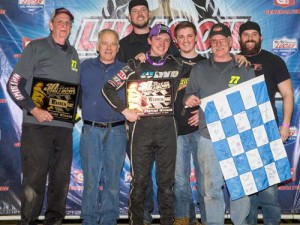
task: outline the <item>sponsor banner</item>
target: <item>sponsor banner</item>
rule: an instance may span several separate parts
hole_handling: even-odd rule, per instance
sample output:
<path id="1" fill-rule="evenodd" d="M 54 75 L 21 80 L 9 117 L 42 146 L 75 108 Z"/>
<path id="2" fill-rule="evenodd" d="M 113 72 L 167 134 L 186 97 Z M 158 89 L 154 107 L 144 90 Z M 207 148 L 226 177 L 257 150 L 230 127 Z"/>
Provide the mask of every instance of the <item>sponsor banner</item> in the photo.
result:
<path id="1" fill-rule="evenodd" d="M 272 52 L 277 55 L 281 57 L 289 57 L 297 53 L 298 51 L 298 41 L 296 38 L 292 39 L 288 39 L 287 37 L 282 37 L 284 38 L 273 40 L 273 47 Z"/>
<path id="2" fill-rule="evenodd" d="M 0 214 L 20 214 L 21 182 L 20 142 L 22 118 L 22 112 L 9 97 L 6 91 L 6 84 L 14 66 L 21 56 L 23 48 L 32 40 L 41 38 L 49 35 L 49 20 L 54 9 L 60 7 L 65 7 L 71 11 L 75 17 L 69 42 L 77 49 L 80 59 L 88 58 L 97 56 L 96 44 L 98 32 L 104 28 L 108 28 L 116 30 L 121 38 L 129 34 L 132 30 L 128 17 L 128 6 L 129 0 L 116 1 L 110 0 L 100 0 L 68 1 L 58 0 L 54 2 L 49 0 L 1 0 L 0 11 L 0 64 L 1 68 L 0 83 L 0 185 L 6 191 L 1 191 Z M 151 17 L 149 24 L 163 23 L 169 26 L 174 39 L 174 29 L 177 23 L 183 20 L 191 20 L 197 27 L 197 38 L 196 49 L 199 54 L 206 56 L 211 52 L 208 35 L 210 29 L 216 22 L 222 22 L 229 26 L 233 38 L 232 53 L 238 53 L 240 49 L 238 37 L 240 25 L 248 20 L 253 20 L 260 24 L 263 37 L 262 48 L 272 52 L 283 58 L 286 63 L 291 75 L 293 85 L 295 106 L 291 124 L 291 135 L 285 147 L 292 170 L 293 176 L 292 180 L 279 186 L 279 198 L 282 212 L 290 214 L 300 213 L 300 165 L 299 161 L 300 143 L 299 127 L 300 103 L 300 66 L 298 46 L 300 34 L 300 24 L 294 21 L 300 21 L 300 9 L 299 0 L 284 0 L 262 1 L 258 4 L 253 4 L 253 1 L 241 1 L 235 0 L 223 2 L 219 0 L 174 0 L 166 1 L 160 0 L 152 1 L 148 0 Z M 73 138 L 73 160 L 70 187 L 67 203 L 67 215 L 80 215 L 83 180 L 79 150 L 79 144 L 82 121 L 78 121 L 74 127 Z M 123 168 L 120 181 L 120 214 L 126 217 L 128 208 L 128 196 L 131 178 L 129 160 L 127 159 Z M 280 121 L 282 121 L 282 99 L 278 98 L 276 104 Z M 154 215 L 158 214 L 156 191 L 154 195 L 155 204 Z M 193 195 L 196 195 L 195 185 L 192 181 Z M 155 184 L 155 169 L 152 176 Z M 226 210 L 230 209 L 227 203 Z"/>
<path id="3" fill-rule="evenodd" d="M 18 5 L 19 9 L 25 12 L 26 13 L 37 13 L 43 10 L 44 10 L 45 4 L 45 0 L 18 0 Z"/>

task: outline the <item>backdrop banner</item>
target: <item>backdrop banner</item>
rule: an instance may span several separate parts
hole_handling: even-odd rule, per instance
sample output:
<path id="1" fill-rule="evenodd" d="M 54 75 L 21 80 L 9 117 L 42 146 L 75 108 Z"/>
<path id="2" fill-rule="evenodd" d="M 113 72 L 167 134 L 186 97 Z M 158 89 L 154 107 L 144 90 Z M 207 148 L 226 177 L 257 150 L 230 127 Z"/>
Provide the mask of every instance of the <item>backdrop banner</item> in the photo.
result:
<path id="1" fill-rule="evenodd" d="M 22 116 L 21 110 L 9 97 L 6 90 L 6 83 L 25 46 L 32 40 L 48 36 L 49 32 L 49 21 L 54 8 L 64 7 L 70 10 L 75 16 L 70 41 L 78 51 L 81 60 L 97 56 L 96 47 L 97 33 L 104 28 L 110 28 L 116 30 L 121 38 L 130 33 L 132 29 L 127 17 L 129 0 L 86 0 L 82 1 L 74 0 L 65 1 L 61 0 L 1 0 L 0 5 L 0 118 L 0 215 L 20 215 L 21 182 L 22 178 L 20 154 L 20 143 Z M 282 213 L 291 215 L 300 213 L 300 165 L 299 161 L 300 155 L 300 137 L 298 130 L 300 123 L 299 117 L 300 101 L 300 55 L 298 51 L 298 44 L 300 37 L 300 0 L 270 0 L 260 1 L 246 0 L 242 1 L 236 0 L 227 1 L 220 0 L 148 0 L 151 15 L 150 26 L 160 22 L 168 25 L 173 33 L 177 23 L 183 20 L 191 20 L 196 26 L 198 31 L 196 47 L 199 54 L 207 56 L 210 51 L 208 36 L 209 31 L 215 23 L 222 22 L 229 26 L 234 40 L 231 53 L 238 53 L 240 49 L 238 35 L 239 26 L 249 20 L 257 21 L 261 26 L 263 38 L 262 47 L 281 57 L 286 63 L 293 81 L 295 107 L 292 119 L 290 136 L 285 145 L 287 156 L 291 166 L 292 178 L 283 184 L 278 185 L 280 202 L 282 209 Z M 74 140 L 73 158 L 70 187 L 67 202 L 67 215 L 80 215 L 83 186 L 83 175 L 80 162 L 79 145 L 82 121 L 78 121 L 75 126 L 73 134 Z M 120 214 L 123 218 L 127 217 L 128 205 L 128 196 L 131 178 L 129 161 L 127 157 L 120 178 Z M 280 121 L 282 120 L 282 98 L 278 95 L 276 100 Z M 194 169 L 191 173 L 191 185 L 193 189 L 193 194 L 196 195 Z M 158 214 L 156 195 L 154 195 L 155 205 L 154 215 Z M 155 183 L 155 167 L 153 173 Z M 229 208 L 227 203 L 227 214 Z"/>

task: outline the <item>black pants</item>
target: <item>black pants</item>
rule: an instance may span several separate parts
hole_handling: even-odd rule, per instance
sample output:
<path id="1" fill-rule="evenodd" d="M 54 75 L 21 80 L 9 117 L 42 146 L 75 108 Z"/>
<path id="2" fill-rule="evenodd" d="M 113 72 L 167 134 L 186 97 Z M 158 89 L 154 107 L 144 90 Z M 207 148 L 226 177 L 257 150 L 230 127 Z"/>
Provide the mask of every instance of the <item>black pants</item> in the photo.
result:
<path id="1" fill-rule="evenodd" d="M 27 124 L 23 124 L 21 143 L 21 155 L 23 176 L 22 187 L 21 212 L 21 224 L 24 225 L 35 224 L 41 211 L 46 185 L 47 177 L 48 175 L 47 202 L 47 208 L 45 214 L 44 225 L 53 224 L 60 224 L 65 214 L 65 204 L 69 186 L 71 165 L 72 161 L 72 129 L 67 128 Z"/>
<path id="2" fill-rule="evenodd" d="M 167 116 L 163 117 L 146 117 L 134 123 L 130 124 L 130 128 L 129 132 L 130 138 L 131 164 L 131 172 L 132 178 L 129 202 L 129 217 L 131 225 L 143 225 L 144 203 L 147 185 L 149 180 L 151 165 L 151 157 L 153 149 L 155 147 L 156 177 L 158 189 L 158 195 L 159 209 L 162 225 L 169 225 L 173 224 L 174 212 L 174 195 L 173 190 L 175 167 L 177 142 L 176 141 L 176 127 L 174 118 L 171 116 Z"/>

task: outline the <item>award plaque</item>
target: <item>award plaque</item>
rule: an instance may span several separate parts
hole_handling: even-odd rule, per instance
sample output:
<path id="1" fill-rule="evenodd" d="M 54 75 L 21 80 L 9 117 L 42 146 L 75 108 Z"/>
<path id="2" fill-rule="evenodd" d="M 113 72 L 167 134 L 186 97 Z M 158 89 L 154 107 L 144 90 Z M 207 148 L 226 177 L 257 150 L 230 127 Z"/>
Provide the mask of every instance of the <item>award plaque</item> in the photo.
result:
<path id="1" fill-rule="evenodd" d="M 126 80 L 126 94 L 127 106 L 128 108 L 136 111 L 138 115 L 143 116 L 161 116 L 172 115 L 174 114 L 173 93 L 173 79 L 142 79 L 140 80 Z"/>
<path id="2" fill-rule="evenodd" d="M 37 107 L 46 110 L 53 116 L 54 120 L 64 121 L 65 122 L 74 123 L 76 114 L 77 102 L 78 98 L 79 86 L 78 84 L 74 84 L 58 81 L 54 81 L 49 79 L 39 78 L 33 78 L 32 88 L 31 93 L 31 97 Z"/>

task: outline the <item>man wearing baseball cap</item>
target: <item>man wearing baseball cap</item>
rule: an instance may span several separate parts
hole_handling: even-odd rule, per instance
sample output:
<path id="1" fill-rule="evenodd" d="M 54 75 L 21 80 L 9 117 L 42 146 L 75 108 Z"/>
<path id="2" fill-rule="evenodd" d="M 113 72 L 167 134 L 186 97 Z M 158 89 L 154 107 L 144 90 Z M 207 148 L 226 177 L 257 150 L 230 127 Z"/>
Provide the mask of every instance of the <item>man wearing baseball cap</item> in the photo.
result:
<path id="1" fill-rule="evenodd" d="M 65 205 L 68 192 L 72 159 L 72 133 L 73 125 L 72 121 L 61 120 L 55 117 L 56 112 L 50 111 L 47 99 L 45 87 L 47 83 L 63 84 L 67 83 L 76 87 L 79 82 L 80 61 L 76 50 L 68 41 L 74 18 L 70 11 L 64 8 L 59 8 L 54 10 L 50 20 L 49 27 L 51 32 L 48 37 L 31 41 L 24 50 L 21 57 L 15 67 L 7 84 L 8 92 L 17 105 L 23 109 L 23 118 L 21 144 L 21 154 L 23 178 L 22 183 L 21 218 L 18 225 L 37 225 L 42 206 L 47 181 L 48 179 L 47 198 L 44 225 L 61 225 L 63 219 L 65 215 Z M 39 93 L 33 97 L 29 95 L 37 86 L 33 83 L 38 84 Z"/>
<path id="2" fill-rule="evenodd" d="M 204 98 L 211 95 L 241 83 L 255 77 L 253 69 L 243 66 L 239 67 L 230 53 L 232 42 L 231 31 L 227 26 L 221 23 L 217 23 L 210 29 L 209 38 L 212 53 L 209 59 L 201 61 L 194 65 L 191 72 L 189 81 L 183 101 L 185 106 L 192 108 L 198 106 L 201 102 L 200 97 Z M 200 135 L 199 144 L 200 152 L 198 157 L 200 158 L 200 168 L 203 173 L 204 187 L 204 199 L 206 218 L 206 224 L 224 224 L 225 208 L 225 203 L 223 194 L 224 180 L 220 166 L 215 153 L 209 133 L 207 128 L 203 111 L 199 109 L 199 129 Z M 247 195 L 242 198 L 234 201 L 230 201 L 230 213 L 232 222 L 237 225 L 245 225 L 250 208 L 250 201 Z"/>
<path id="3" fill-rule="evenodd" d="M 120 40 L 120 48 L 117 57 L 120 61 L 127 63 L 129 59 L 134 59 L 136 55 L 142 52 L 144 53 L 150 49 L 150 45 L 149 45 L 147 40 L 149 35 L 150 29 L 149 23 L 150 17 L 149 13 L 149 8 L 147 0 L 130 0 L 128 7 L 129 12 L 128 13 L 128 18 L 133 28 L 132 32 L 128 35 Z M 172 41 L 170 47 L 168 51 L 169 53 L 174 55 L 179 52 L 178 50 Z"/>
<path id="4" fill-rule="evenodd" d="M 139 53 L 145 53 L 150 50 L 150 46 L 148 42 L 149 33 L 151 29 L 150 25 L 149 27 L 150 13 L 149 6 L 147 0 L 131 0 L 128 5 L 128 18 L 133 28 L 132 32 L 128 35 L 120 40 L 120 48 L 117 55 L 117 58 L 119 61 L 127 63 L 130 59 L 134 59 Z M 152 178 L 151 176 L 147 188 L 145 203 L 144 224 L 151 224 L 152 220 L 151 212 L 154 210 L 153 189 Z M 172 40 L 169 48 L 167 52 L 173 55 L 180 53 Z M 129 152 L 127 152 L 128 157 L 130 158 Z M 154 155 L 153 160 L 154 162 Z"/>
<path id="5" fill-rule="evenodd" d="M 58 15 L 62 13 L 63 13 L 67 14 L 70 18 L 70 19 L 73 23 L 74 19 L 74 17 L 72 13 L 68 10 L 66 8 L 60 7 L 62 8 L 56 8 L 53 13 L 51 17 L 51 21 L 54 21 L 54 18 Z"/>
<path id="6" fill-rule="evenodd" d="M 264 75 L 271 103 L 276 120 L 280 128 L 279 129 L 282 141 L 285 142 L 289 136 L 289 127 L 293 110 L 293 92 L 291 79 L 285 63 L 281 58 L 261 48 L 262 40 L 261 28 L 256 22 L 248 21 L 241 25 L 239 31 L 240 38 L 241 54 L 245 56 L 251 63 L 255 71 L 256 76 Z M 280 224 L 281 218 L 281 210 L 278 199 L 278 194 L 277 185 L 274 185 L 264 190 L 250 196 L 251 204 L 251 209 L 247 221 L 250 224 L 257 224 L 258 206 L 262 207 L 264 224 L 269 224 L 276 225 Z M 279 91 L 283 99 L 283 106 L 282 113 L 283 117 L 281 126 L 279 125 L 279 121 L 275 104 L 275 94 Z"/>
<path id="7" fill-rule="evenodd" d="M 159 222 L 163 225 L 172 225 L 174 217 L 174 196 L 173 189 L 176 155 L 176 131 L 175 120 L 172 115 L 164 115 L 148 116 L 138 115 L 136 111 L 128 108 L 126 104 L 117 95 L 117 90 L 125 87 L 126 80 L 149 80 L 154 78 L 158 80 L 169 79 L 173 87 L 173 91 L 177 90 L 182 72 L 182 61 L 166 54 L 169 48 L 171 41 L 171 36 L 170 29 L 166 26 L 162 24 L 158 24 L 153 27 L 149 33 L 148 42 L 151 47 L 146 54 L 146 62 L 142 63 L 136 60 L 130 60 L 124 68 L 120 71 L 104 85 L 102 92 L 107 99 L 116 111 L 121 112 L 126 118 L 129 123 L 129 141 L 131 160 L 131 173 L 132 177 L 129 201 L 129 213 L 130 225 L 143 225 L 144 203 L 147 185 L 151 174 L 151 160 L 154 148 L 155 149 L 156 171 L 156 177 L 158 188 L 158 194 L 159 210 L 161 218 Z M 175 102 L 171 102 L 171 107 Z"/>

